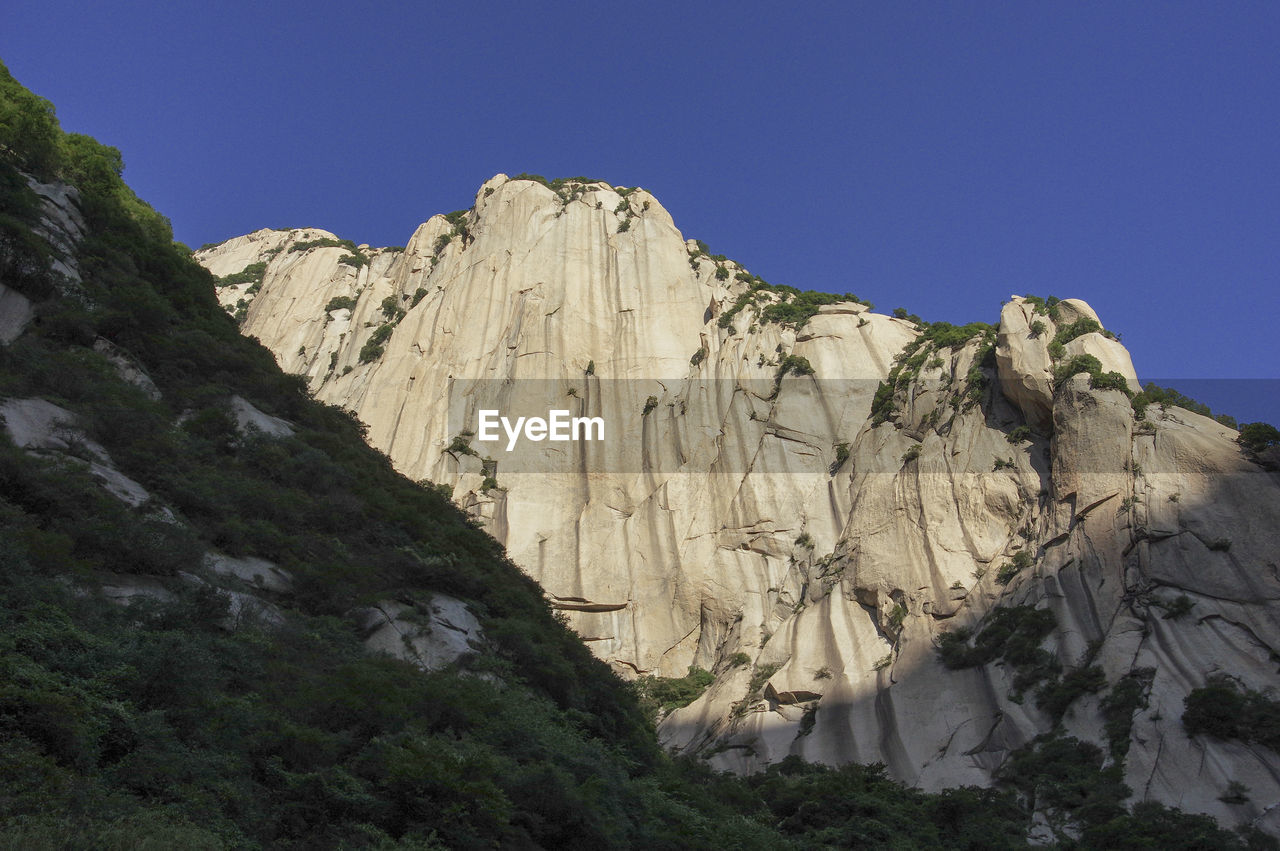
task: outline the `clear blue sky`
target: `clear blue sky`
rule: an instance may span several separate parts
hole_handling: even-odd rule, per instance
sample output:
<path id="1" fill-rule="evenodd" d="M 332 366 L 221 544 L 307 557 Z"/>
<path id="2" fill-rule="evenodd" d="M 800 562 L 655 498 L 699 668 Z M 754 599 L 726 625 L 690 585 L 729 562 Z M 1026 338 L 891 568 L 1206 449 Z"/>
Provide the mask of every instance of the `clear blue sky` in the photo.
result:
<path id="1" fill-rule="evenodd" d="M 267 226 L 319 226 L 360 242 L 399 244 L 430 214 L 468 206 L 479 184 L 498 171 L 589 176 L 653 190 L 682 229 L 775 283 L 858 293 L 886 310 L 902 305 L 928 319 L 995 321 L 1001 300 L 1014 292 L 1083 297 L 1123 336 L 1144 379 L 1280 377 L 1280 3 L 868 3 L 864 4 L 504 3 L 395 4 L 73 3 L 9 2 L 0 34 L 0 57 L 23 84 L 55 102 L 65 129 L 90 134 L 124 151 L 130 185 L 172 219 L 177 237 L 194 246 Z M 1243 418 L 1280 421 L 1280 382 L 1196 382 L 1192 395 Z"/>

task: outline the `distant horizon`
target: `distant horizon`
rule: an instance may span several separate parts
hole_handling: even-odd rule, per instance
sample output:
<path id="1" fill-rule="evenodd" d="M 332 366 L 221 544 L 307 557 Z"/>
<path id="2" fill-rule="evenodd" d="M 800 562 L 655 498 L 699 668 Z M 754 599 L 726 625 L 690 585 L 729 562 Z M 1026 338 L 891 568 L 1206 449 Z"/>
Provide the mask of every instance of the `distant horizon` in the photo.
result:
<path id="1" fill-rule="evenodd" d="M 399 245 L 430 215 L 470 206 L 476 189 L 494 173 L 600 177 L 614 185 L 643 186 L 662 202 L 680 229 L 774 283 L 865 297 L 887 312 L 900 306 L 931 321 L 995 321 L 1001 299 L 1025 293 L 1083 298 L 1124 338 L 1140 378 L 1171 386 L 1243 421 L 1280 421 L 1280 398 L 1230 385 L 1230 379 L 1280 378 L 1273 331 L 1280 319 L 1280 173 L 1273 132 L 1280 120 L 1280 7 L 1269 5 L 1046 4 L 1028 7 L 845 6 L 689 8 L 669 3 L 618 11 L 574 4 L 542 10 L 504 1 L 429 15 L 379 7 L 356 14 L 332 2 L 299 7 L 233 4 L 215 9 L 88 7 L 58 1 L 15 9 L 0 39 L 0 58 L 20 82 L 55 105 L 63 127 L 121 149 L 130 187 L 174 223 L 175 238 L 193 247 L 269 227 L 315 227 L 370 245 Z M 1198 394 L 1183 385 L 1217 378 Z"/>

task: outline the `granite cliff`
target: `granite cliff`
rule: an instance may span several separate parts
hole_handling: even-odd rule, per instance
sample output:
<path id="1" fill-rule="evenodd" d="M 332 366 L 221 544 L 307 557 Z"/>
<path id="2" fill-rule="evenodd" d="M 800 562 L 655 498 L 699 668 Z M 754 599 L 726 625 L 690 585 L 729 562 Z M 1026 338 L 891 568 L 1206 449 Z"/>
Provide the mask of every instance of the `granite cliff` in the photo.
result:
<path id="1" fill-rule="evenodd" d="M 401 473 L 444 487 L 505 546 L 597 655 L 626 676 L 681 677 L 693 665 L 715 675 L 705 694 L 661 718 L 660 734 L 668 748 L 704 755 L 715 767 L 749 772 L 793 754 L 820 763 L 883 762 L 894 777 L 927 789 L 992 782 L 1019 748 L 1048 750 L 1068 737 L 1096 745 L 1138 798 L 1280 831 L 1280 773 L 1275 752 L 1256 741 L 1189 734 L 1181 719 L 1189 693 L 1229 680 L 1240 693 L 1274 690 L 1280 646 L 1280 581 L 1274 536 L 1280 525 L 1280 483 L 1272 460 L 1240 447 L 1236 430 L 1181 407 L 1146 403 L 1127 351 L 1084 301 L 1011 297 L 995 325 L 954 326 L 874 313 L 868 304 L 773 287 L 683 235 L 651 194 L 589 181 L 548 182 L 497 175 L 482 186 L 471 209 L 428 219 L 401 249 L 356 246 L 320 229 L 260 230 L 196 252 L 196 259 L 222 280 L 218 298 L 317 398 L 352 410 Z M 516 458 L 474 439 L 474 413 L 510 404 L 514 387 L 551 384 L 567 409 L 606 421 L 610 439 L 578 452 L 542 444 Z"/>

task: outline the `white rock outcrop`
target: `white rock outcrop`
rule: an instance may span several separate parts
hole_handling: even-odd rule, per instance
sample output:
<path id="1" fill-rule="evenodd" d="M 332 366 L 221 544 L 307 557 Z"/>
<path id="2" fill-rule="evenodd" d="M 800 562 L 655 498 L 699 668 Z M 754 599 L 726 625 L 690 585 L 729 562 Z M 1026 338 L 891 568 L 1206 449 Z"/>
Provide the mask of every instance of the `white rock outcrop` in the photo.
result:
<path id="1" fill-rule="evenodd" d="M 1280 800 L 1274 753 L 1238 744 L 1186 737 L 1180 723 L 1182 698 L 1216 671 L 1258 690 L 1277 687 L 1280 617 L 1275 531 L 1280 525 L 1280 480 L 1245 457 L 1228 428 L 1180 409 L 1151 407 L 1140 423 L 1123 391 L 1054 377 L 1064 358 L 1087 353 L 1138 389 L 1129 353 L 1099 329 L 1050 347 L 1061 329 L 1097 315 L 1078 299 L 1058 303 L 1056 321 L 1022 298 L 1004 305 L 998 330 L 939 348 L 914 325 L 851 302 L 824 306 L 798 329 L 763 315 L 780 294 L 752 291 L 754 278 L 734 262 L 708 256 L 685 238 L 653 196 L 597 183 L 550 187 L 499 175 L 482 185 L 471 211 L 422 223 L 403 250 L 294 245 L 337 239 L 324 231 L 259 231 L 196 254 L 220 277 L 265 263 L 260 282 L 220 288 L 224 306 L 243 304 L 243 332 L 259 339 L 321 399 L 355 411 L 372 441 L 409 477 L 441 483 L 500 540 L 595 652 L 622 673 L 680 676 L 693 664 L 717 674 L 704 696 L 665 717 L 659 733 L 670 747 L 704 753 L 716 767 L 748 771 L 793 754 L 821 762 L 884 762 L 894 776 L 930 789 L 989 780 L 1010 752 L 1054 726 L 1032 695 L 1018 696 L 1009 666 L 945 667 L 934 645 L 947 630 L 978 627 L 996 607 L 1031 606 L 1051 611 L 1057 625 L 1042 643 L 1066 670 L 1097 664 L 1110 687 L 1126 676 L 1144 677 L 1147 705 L 1136 711 L 1125 776 L 1137 796 L 1211 814 L 1227 823 L 1257 822 Z M 610 437 L 597 445 L 538 443 L 513 453 L 472 433 L 478 410 L 514 407 L 517 390 L 542 381 L 574 415 L 603 417 Z M 1107 746 L 1097 695 L 1083 695 L 1064 722 L 1072 735 Z M 382 609 L 369 624 L 387 650 L 404 647 L 401 612 Z M 1249 784 L 1253 803 L 1243 807 L 1218 800 L 1231 778 Z M 898 361 L 891 404 L 876 393 Z M 1193 603 L 1188 614 L 1165 617 L 1181 595 Z"/>
<path id="2" fill-rule="evenodd" d="M 231 412 L 235 419 L 239 432 L 244 435 L 259 434 L 269 437 L 287 437 L 294 434 L 294 428 L 285 420 L 265 413 L 239 395 L 231 395 L 229 402 Z"/>
<path id="3" fill-rule="evenodd" d="M 365 646 L 371 652 L 385 654 L 411 663 L 427 671 L 438 670 L 456 661 L 465 654 L 480 649 L 484 640 L 483 629 L 466 604 L 446 595 L 434 595 L 426 605 L 385 600 L 355 613 L 366 633 Z"/>
<path id="4" fill-rule="evenodd" d="M 48 268 L 53 284 L 67 290 L 80 285 L 81 279 L 77 256 L 77 248 L 85 233 L 85 222 L 79 209 L 80 197 L 75 188 L 61 182 L 43 183 L 27 175 L 27 184 L 39 200 L 39 219 L 33 229 L 34 233 L 45 241 L 48 247 Z M 0 345 L 8 345 L 20 336 L 35 317 L 35 307 L 30 297 L 0 282 Z"/>
<path id="5" fill-rule="evenodd" d="M 293 580 L 290 574 L 271 561 L 257 557 L 233 557 L 221 553 L 207 552 L 203 561 L 204 567 L 214 574 L 223 577 L 236 579 L 251 587 L 277 593 L 288 592 L 293 586 Z"/>
<path id="6" fill-rule="evenodd" d="M 35 452 L 49 453 L 72 462 L 85 465 L 106 491 L 132 507 L 138 507 L 149 501 L 151 495 L 143 486 L 120 471 L 102 446 L 85 435 L 73 413 L 44 399 L 0 399 L 0 418 L 11 441 L 20 448 Z M 159 510 L 170 519 L 166 509 Z"/>
<path id="7" fill-rule="evenodd" d="M 137 388 L 152 401 L 161 399 L 161 394 L 157 386 L 140 363 L 121 348 L 103 338 L 98 338 L 94 343 L 93 349 L 104 357 L 112 366 L 122 379 Z"/>
<path id="8" fill-rule="evenodd" d="M 80 197 L 78 190 L 68 184 L 57 181 L 45 184 L 28 176 L 28 185 L 40 200 L 40 221 L 34 232 L 45 240 L 53 251 L 49 266 L 53 273 L 73 285 L 77 285 L 82 281 L 76 253 L 78 244 L 87 232 L 83 216 L 79 209 Z"/>

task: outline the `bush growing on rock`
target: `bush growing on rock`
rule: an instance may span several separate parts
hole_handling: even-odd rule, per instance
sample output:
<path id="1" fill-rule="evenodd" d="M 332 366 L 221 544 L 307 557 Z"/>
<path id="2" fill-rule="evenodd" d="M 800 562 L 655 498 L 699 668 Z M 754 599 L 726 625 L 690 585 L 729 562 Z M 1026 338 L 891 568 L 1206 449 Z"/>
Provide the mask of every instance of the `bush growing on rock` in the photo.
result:
<path id="1" fill-rule="evenodd" d="M 679 678 L 666 678 L 647 675 L 635 680 L 634 689 L 641 707 L 649 718 L 690 704 L 704 693 L 714 681 L 714 677 L 709 671 L 691 665 L 685 677 Z"/>
<path id="2" fill-rule="evenodd" d="M 1024 298 L 1025 301 L 1033 306 L 1033 314 L 1041 314 L 1046 316 L 1051 320 L 1055 322 L 1060 321 L 1060 311 L 1058 307 L 1060 303 L 1060 299 L 1052 295 L 1046 298 L 1028 294 Z"/>
<path id="3" fill-rule="evenodd" d="M 1106 686 L 1105 674 L 1100 667 L 1089 666 L 1069 671 L 1060 678 L 1051 679 L 1036 691 L 1036 703 L 1056 721 L 1062 719 L 1072 703 L 1085 694 L 1101 692 Z"/>
<path id="4" fill-rule="evenodd" d="M 996 580 L 1001 584 L 1006 584 L 1021 571 L 1031 566 L 1034 560 L 1030 552 L 1026 550 L 1021 550 L 1014 554 L 1011 560 L 1000 567 Z"/>
<path id="5" fill-rule="evenodd" d="M 1101 363 L 1098 358 L 1090 354 L 1081 354 L 1073 357 L 1064 364 L 1055 369 L 1055 385 L 1060 386 L 1068 380 L 1076 375 L 1083 373 L 1093 376 L 1101 373 Z"/>
<path id="6" fill-rule="evenodd" d="M 1105 373 L 1091 374 L 1090 379 L 1090 385 L 1091 389 L 1108 390 L 1116 390 L 1132 396 L 1126 376 L 1116 371 L 1110 371 Z"/>
<path id="7" fill-rule="evenodd" d="M 1240 429 L 1240 434 L 1237 440 L 1240 445 L 1252 452 L 1259 453 L 1266 449 L 1280 444 L 1280 430 L 1270 424 L 1261 422 L 1244 424 Z"/>
<path id="8" fill-rule="evenodd" d="M 779 381 L 788 374 L 793 374 L 798 376 L 813 375 L 815 371 L 811 364 L 805 357 L 791 354 L 787 354 L 780 362 L 777 373 L 777 378 Z"/>
<path id="9" fill-rule="evenodd" d="M 830 474 L 834 476 L 840 468 L 850 456 L 849 444 L 846 442 L 842 442 L 835 445 L 835 458 L 829 469 Z"/>
<path id="10" fill-rule="evenodd" d="M 1029 426 L 1025 425 L 1021 425 L 1011 430 L 1006 438 L 1009 443 L 1015 444 L 1027 440 L 1031 439 L 1031 430 Z"/>
<path id="11" fill-rule="evenodd" d="M 1248 742 L 1255 742 L 1276 751 L 1280 751 L 1280 703 L 1257 691 L 1241 689 L 1236 683 L 1226 676 L 1211 677 L 1204 687 L 1193 689 L 1185 699 L 1182 721 L 1189 735 L 1206 734 L 1222 739 L 1237 739 Z"/>
<path id="12" fill-rule="evenodd" d="M 1063 345 L 1077 338 L 1089 333 L 1099 332 L 1103 330 L 1102 326 L 1095 320 L 1089 317 L 1082 317 L 1073 322 L 1060 328 L 1055 335 L 1053 342 Z"/>
<path id="13" fill-rule="evenodd" d="M 261 284 L 267 264 L 263 262 L 249 264 L 240 272 L 225 276 L 218 280 L 218 286 L 229 286 L 247 283 L 252 284 Z"/>
<path id="14" fill-rule="evenodd" d="M 350 240 L 330 238 L 327 237 L 297 242 L 288 247 L 290 252 L 304 252 L 315 248 L 334 247 L 345 248 L 352 254 L 358 254 L 359 252 L 354 242 Z"/>

